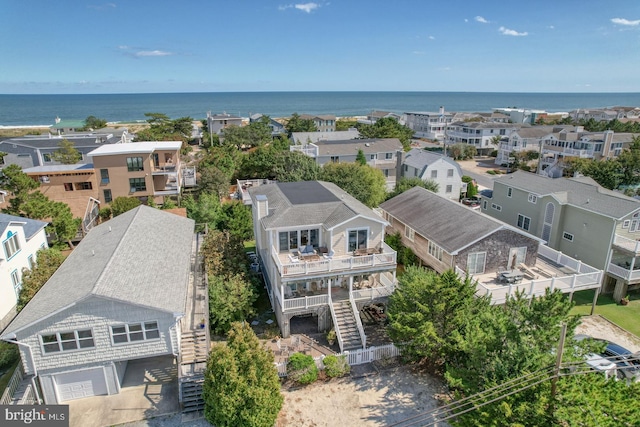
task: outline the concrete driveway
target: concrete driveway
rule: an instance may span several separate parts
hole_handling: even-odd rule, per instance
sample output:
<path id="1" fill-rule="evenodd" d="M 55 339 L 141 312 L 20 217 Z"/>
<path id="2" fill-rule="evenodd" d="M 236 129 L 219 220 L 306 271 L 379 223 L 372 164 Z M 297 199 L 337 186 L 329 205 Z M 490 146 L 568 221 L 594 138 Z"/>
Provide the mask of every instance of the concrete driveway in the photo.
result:
<path id="1" fill-rule="evenodd" d="M 161 356 L 157 357 L 130 361 L 127 366 L 120 392 L 121 393 L 107 396 L 99 396 L 69 401 L 70 421 L 70 427 L 87 427 L 110 426 L 176 412 L 180 410 L 178 395 L 177 369 L 173 356 Z"/>

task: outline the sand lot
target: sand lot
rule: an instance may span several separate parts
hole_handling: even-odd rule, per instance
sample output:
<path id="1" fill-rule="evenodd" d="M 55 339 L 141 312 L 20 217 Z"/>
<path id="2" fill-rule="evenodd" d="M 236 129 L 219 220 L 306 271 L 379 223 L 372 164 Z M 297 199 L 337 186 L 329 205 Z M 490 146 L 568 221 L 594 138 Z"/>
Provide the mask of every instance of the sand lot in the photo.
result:
<path id="1" fill-rule="evenodd" d="M 395 366 L 397 367 L 379 369 L 365 376 L 327 381 L 319 381 L 309 386 L 296 388 L 286 387 L 282 390 L 285 397 L 284 405 L 278 419 L 277 427 L 294 426 L 306 427 L 335 426 L 384 426 L 392 424 L 436 407 L 437 402 L 433 395 L 444 391 L 440 381 L 425 374 L 414 372 L 410 366 Z M 444 422 L 439 426 L 446 426 Z"/>
<path id="2" fill-rule="evenodd" d="M 595 315 L 593 316 L 585 316 L 581 318 L 581 323 L 576 329 L 576 334 L 584 334 L 589 335 L 595 338 L 605 339 L 617 343 L 631 351 L 634 352 L 640 351 L 640 338 L 615 325 L 599 315 Z"/>

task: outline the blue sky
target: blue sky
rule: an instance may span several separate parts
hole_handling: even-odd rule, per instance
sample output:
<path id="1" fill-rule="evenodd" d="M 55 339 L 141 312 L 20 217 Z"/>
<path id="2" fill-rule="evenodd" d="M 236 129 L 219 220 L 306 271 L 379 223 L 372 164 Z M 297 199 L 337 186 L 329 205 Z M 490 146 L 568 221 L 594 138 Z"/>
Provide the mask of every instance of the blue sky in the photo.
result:
<path id="1" fill-rule="evenodd" d="M 639 0 L 591 1 L 542 0 L 523 2 L 467 0 L 406 0 L 384 1 L 341 0 L 304 2 L 261 0 L 196 1 L 98 0 L 0 0 L 0 94 L 50 93 L 118 93 L 256 91 L 410 91 L 585 92 L 640 92 L 640 4 Z"/>

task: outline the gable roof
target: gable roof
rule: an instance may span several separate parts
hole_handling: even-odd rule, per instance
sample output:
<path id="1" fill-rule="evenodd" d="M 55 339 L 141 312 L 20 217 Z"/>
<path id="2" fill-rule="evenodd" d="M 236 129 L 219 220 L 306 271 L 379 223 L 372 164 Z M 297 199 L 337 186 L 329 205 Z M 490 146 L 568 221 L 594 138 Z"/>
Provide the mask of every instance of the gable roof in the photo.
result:
<path id="1" fill-rule="evenodd" d="M 147 206 L 140 206 L 93 228 L 34 297 L 5 330 L 6 334 L 25 328 L 89 297 L 95 296 L 173 313 L 184 313 L 186 301 L 194 225 L 194 221 Z"/>
<path id="2" fill-rule="evenodd" d="M 458 172 L 461 176 L 463 175 L 462 170 L 459 164 L 449 157 L 445 156 L 442 154 L 432 152 L 418 148 L 414 148 L 405 154 L 403 164 L 413 167 L 421 171 L 421 175 L 423 174 L 425 169 L 436 162 L 441 160 L 452 165 Z"/>
<path id="3" fill-rule="evenodd" d="M 318 156 L 357 155 L 358 150 L 362 150 L 364 154 L 370 154 L 388 152 L 395 152 L 404 148 L 398 138 L 378 138 L 376 139 L 361 139 L 347 140 L 325 141 L 319 141 L 314 144 L 318 147 Z"/>
<path id="4" fill-rule="evenodd" d="M 493 218 L 482 214 L 456 202 L 440 196 L 421 187 L 415 187 L 381 204 L 380 207 L 390 215 L 412 228 L 417 233 L 432 241 L 449 253 L 455 255 L 460 251 L 483 238 L 492 234 L 499 230 L 510 230 L 542 242 L 542 240 L 507 225 Z"/>
<path id="5" fill-rule="evenodd" d="M 49 224 L 49 223 L 38 220 L 23 217 L 0 213 L 0 234 L 1 236 L 11 223 L 19 223 L 22 225 L 25 236 L 27 241 L 29 240 L 36 234 L 41 230 Z"/>
<path id="6" fill-rule="evenodd" d="M 522 171 L 515 172 L 498 178 L 493 182 L 534 193 L 539 196 L 552 196 L 562 204 L 568 204 L 606 216 L 619 219 L 631 213 L 640 208 L 640 202 L 623 194 L 603 188 L 591 179 L 586 177 L 574 178 L 551 178 Z"/>
<path id="7" fill-rule="evenodd" d="M 332 183 L 319 181 L 304 181 L 301 182 L 274 183 L 251 188 L 249 192 L 256 207 L 256 197 L 260 195 L 266 196 L 268 203 L 269 214 L 260 220 L 265 229 L 270 229 L 308 225 L 324 225 L 325 229 L 330 229 L 351 219 L 358 217 L 364 217 L 377 222 L 387 223 L 372 210 Z"/>

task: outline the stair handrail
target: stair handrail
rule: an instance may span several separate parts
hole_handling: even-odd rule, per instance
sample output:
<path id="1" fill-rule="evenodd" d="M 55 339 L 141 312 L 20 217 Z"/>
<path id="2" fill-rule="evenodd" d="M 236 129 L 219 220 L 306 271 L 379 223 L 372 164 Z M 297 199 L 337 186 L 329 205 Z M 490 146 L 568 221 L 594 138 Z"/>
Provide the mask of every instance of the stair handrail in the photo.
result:
<path id="1" fill-rule="evenodd" d="M 4 391 L 0 400 L 0 404 L 5 405 L 9 405 L 13 398 L 15 392 L 22 381 L 24 376 L 23 366 L 21 360 L 16 367 Z"/>
<path id="2" fill-rule="evenodd" d="M 329 306 L 334 326 L 334 329 L 336 333 L 336 337 L 340 348 L 340 352 L 344 351 L 343 350 L 343 342 L 339 328 L 336 314 L 333 306 L 333 302 L 330 296 L 329 297 Z"/>
<path id="3" fill-rule="evenodd" d="M 362 348 L 366 350 L 366 335 L 364 331 L 364 328 L 362 324 L 359 312 L 352 293 L 350 291 L 349 298 L 351 306 L 356 322 L 357 327 L 359 332 L 362 343 Z"/>

